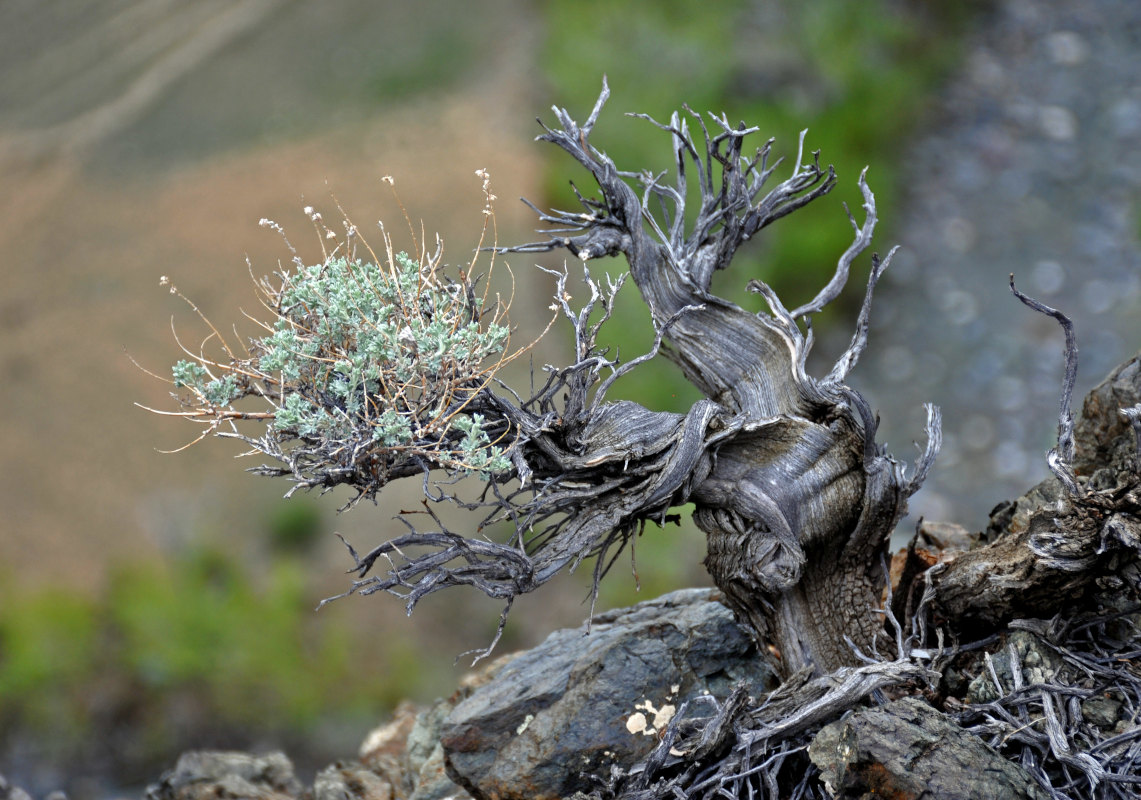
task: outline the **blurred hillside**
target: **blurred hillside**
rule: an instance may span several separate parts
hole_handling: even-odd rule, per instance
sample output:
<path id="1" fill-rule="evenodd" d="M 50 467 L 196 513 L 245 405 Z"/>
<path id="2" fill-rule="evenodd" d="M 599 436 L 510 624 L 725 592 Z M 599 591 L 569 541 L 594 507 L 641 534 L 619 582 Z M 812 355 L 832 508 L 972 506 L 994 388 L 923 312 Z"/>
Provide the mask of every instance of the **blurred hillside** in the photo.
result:
<path id="1" fill-rule="evenodd" d="M 454 258 L 466 260 L 482 224 L 478 168 L 490 169 L 496 189 L 509 197 L 537 191 L 539 155 L 528 147 L 538 91 L 529 73 L 540 23 L 523 3 L 437 3 L 434 15 L 405 4 L 252 2 L 140 2 L 9 4 L 0 5 L 0 163 L 4 187 L 0 223 L 4 289 L 0 296 L 0 383 L 4 480 L 0 500 L 0 771 L 11 776 L 38 769 L 70 776 L 99 767 L 74 761 L 96 729 L 113 749 L 113 723 L 128 732 L 123 759 L 155 759 L 192 741 L 241 744 L 314 719 L 313 703 L 356 715 L 326 736 L 343 753 L 403 691 L 429 697 L 455 683 L 454 656 L 489 640 L 497 607 L 455 629 L 445 608 L 427 608 L 414 628 L 397 602 L 344 602 L 314 616 L 316 600 L 345 588 L 346 555 L 333 529 L 360 543 L 382 535 L 392 511 L 382 508 L 336 517 L 337 498 L 279 500 L 287 486 L 244 475 L 237 448 L 207 444 L 176 455 L 160 454 L 193 439 L 194 429 L 140 411 L 133 403 L 170 408 L 167 387 L 133 366 L 132 359 L 162 375 L 178 355 L 170 320 L 194 344 L 202 334 L 192 312 L 158 285 L 164 274 L 222 326 L 258 307 L 245 258 L 260 275 L 289 254 L 279 237 L 258 227 L 262 216 L 279 220 L 308 259 L 321 252 L 301 208 L 309 203 L 334 213 L 336 201 L 361 221 L 387 219 L 400 237 L 401 211 L 380 178 L 392 174 L 408 212 L 445 236 Z M 520 203 L 503 202 L 497 218 L 505 236 L 521 237 L 531 228 L 530 214 Z M 300 535 L 301 558 L 282 552 L 281 538 Z M 225 649 L 253 651 L 243 667 Z M 263 691 L 241 698 L 261 671 Z M 244 735 L 219 729 L 244 717 Z M 301 707 L 280 696 L 291 683 Z M 252 715 L 254 704 L 288 712 Z M 28 786 L 60 786 L 49 776 Z M 225 713 L 204 701 L 228 702 Z"/>
<path id="2" fill-rule="evenodd" d="M 244 257 L 259 271 L 270 272 L 287 251 L 277 237 L 256 227 L 261 216 L 281 221 L 310 258 L 319 245 L 300 212 L 301 205 L 331 206 L 335 198 L 360 219 L 401 218 L 381 177 L 392 174 L 407 208 L 464 252 L 479 232 L 477 168 L 489 167 L 497 185 L 520 193 L 537 184 L 538 154 L 502 145 L 529 139 L 534 90 L 523 78 L 536 35 L 521 23 L 511 46 L 487 47 L 496 35 L 487 10 L 464 17 L 461 3 L 430 19 L 370 3 L 310 4 L 271 2 L 177 4 L 151 1 L 98 4 L 4 5 L 6 45 L 0 90 L 0 143 L 5 187 L 0 243 L 4 256 L 3 341 L 5 480 L 0 501 L 7 510 L 0 562 L 14 567 L 14 580 L 98 587 L 108 561 L 162 552 L 219 525 L 254 540 L 269 503 L 285 489 L 245 477 L 224 448 L 198 448 L 174 458 L 153 449 L 178 447 L 191 432 L 136 410 L 132 401 L 163 407 L 165 388 L 133 367 L 124 350 L 148 368 L 165 373 L 175 352 L 169 317 L 192 318 L 157 285 L 164 274 L 221 324 L 256 302 Z M 517 236 L 530 223 L 521 206 L 504 202 L 499 223 Z"/>

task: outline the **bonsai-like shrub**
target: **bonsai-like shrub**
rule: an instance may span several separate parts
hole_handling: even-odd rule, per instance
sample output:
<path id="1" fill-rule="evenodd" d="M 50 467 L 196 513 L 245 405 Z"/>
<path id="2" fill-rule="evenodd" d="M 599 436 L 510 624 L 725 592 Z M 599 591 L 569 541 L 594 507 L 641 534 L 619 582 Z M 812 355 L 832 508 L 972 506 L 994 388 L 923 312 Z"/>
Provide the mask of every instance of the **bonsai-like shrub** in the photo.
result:
<path id="1" fill-rule="evenodd" d="M 1048 456 L 1054 479 L 995 518 L 990 542 L 952 560 L 911 551 L 893 585 L 887 570 L 889 537 L 939 452 L 939 411 L 928 405 L 927 443 L 913 467 L 906 468 L 875 442 L 877 419 L 868 401 L 844 382 L 865 349 L 874 288 L 893 256 L 873 256 L 852 342 L 824 377 L 809 376 L 805 364 L 813 342 L 811 318 L 839 296 L 856 261 L 869 249 L 877 220 L 875 197 L 861 173 L 862 219 L 848 213 L 853 241 L 837 258 L 833 276 L 808 303 L 789 309 L 763 280 L 748 281 L 764 307 L 745 309 L 710 292 L 713 273 L 730 267 L 736 251 L 771 224 L 830 192 L 837 177 L 801 148 L 791 166 L 771 158 L 771 140 L 749 153 L 744 144 L 758 129 L 688 112 L 655 124 L 673 145 L 673 175 L 621 170 L 589 140 L 608 96 L 607 86 L 582 124 L 561 108 L 539 139 L 555 144 L 586 169 L 600 191 L 596 198 L 577 192 L 580 210 L 536 212 L 548 226 L 538 242 L 501 249 L 493 241 L 462 269 L 444 266 L 441 248 L 396 254 L 386 234 L 380 257 L 350 221 L 335 233 L 310 209 L 317 230 L 332 244 L 318 264 L 303 263 L 259 283 L 269 314 L 263 334 L 238 353 L 210 326 L 223 357 L 188 350 L 171 374 L 182 416 L 206 425 L 202 434 L 238 438 L 270 460 L 252 471 L 290 479 L 298 489 L 352 487 L 359 498 L 371 498 L 394 478 L 415 477 L 424 483 L 424 508 L 400 513 L 408 531 L 359 555 L 350 545 L 356 577 L 346 594 L 394 593 L 412 607 L 427 593 L 467 584 L 506 604 L 561 572 L 594 557 L 594 588 L 624 547 L 647 524 L 677 519 L 671 509 L 689 502 L 709 545 L 705 564 L 728 604 L 766 647 L 785 683 L 770 699 L 731 698 L 683 747 L 684 732 L 674 724 L 641 769 L 617 775 L 609 790 L 634 796 L 693 796 L 763 786 L 770 797 L 786 754 L 804 749 L 809 734 L 885 687 L 909 685 L 940 697 L 939 671 L 954 659 L 944 633 L 961 640 L 992 635 L 1020 617 L 1048 617 L 1111 584 L 1134 597 L 1141 538 L 1133 435 L 1141 405 L 1086 426 L 1086 441 L 1109 466 L 1077 452 L 1070 401 L 1077 361 L 1072 329 L 1064 315 L 1013 290 L 1025 304 L 1060 321 L 1067 335 L 1058 446 Z M 576 307 L 567 291 L 570 266 L 558 273 L 553 311 L 573 328 L 574 358 L 521 393 L 502 382 L 499 369 L 531 347 L 512 348 L 508 306 L 474 275 L 479 260 L 564 249 L 580 263 L 589 296 Z M 667 413 L 606 397 L 615 381 L 661 353 L 704 395 L 686 414 Z M 655 337 L 649 352 L 624 362 L 598 344 L 598 337 L 628 276 L 650 310 Z M 1110 750 L 1083 753 L 1053 725 L 1021 750 L 1022 764 L 1034 763 L 1043 741 L 1054 753 L 1050 776 L 1081 769 L 1094 786 L 1112 772 Z M 622 255 L 630 272 L 601 282 L 589 268 L 594 260 Z M 450 530 L 434 509 L 445 503 L 472 513 L 471 528 Z M 1034 702 L 1056 716 L 1051 694 L 1029 702 L 1015 681 L 1010 708 Z M 982 714 L 1001 730 L 1027 738 L 1016 718 Z M 1113 674 L 1121 692 L 1135 692 L 1141 680 Z M 487 223 L 493 224 L 490 191 L 484 174 Z"/>

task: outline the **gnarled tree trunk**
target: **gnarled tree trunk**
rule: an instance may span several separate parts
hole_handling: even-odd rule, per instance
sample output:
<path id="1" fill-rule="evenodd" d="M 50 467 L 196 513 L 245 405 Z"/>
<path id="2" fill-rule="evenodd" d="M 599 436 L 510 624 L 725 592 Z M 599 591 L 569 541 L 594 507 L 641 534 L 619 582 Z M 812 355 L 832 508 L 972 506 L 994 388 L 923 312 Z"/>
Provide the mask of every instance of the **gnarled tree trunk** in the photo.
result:
<path id="1" fill-rule="evenodd" d="M 889 535 L 938 449 L 938 412 L 929 408 L 929 445 L 910 480 L 897 463 L 875 446 L 875 419 L 865 400 L 842 382 L 863 349 L 872 288 L 889 261 L 875 256 L 863 310 L 850 348 L 823 381 L 807 376 L 803 365 L 813 339 L 798 326 L 839 294 L 853 260 L 869 245 L 876 220 L 874 197 L 861 176 L 865 218 L 862 226 L 852 220 L 856 240 L 840 258 L 834 277 L 812 302 L 789 312 L 767 286 L 754 280 L 750 286 L 768 302 L 770 313 L 749 311 L 709 293 L 712 273 L 728 266 L 738 246 L 772 222 L 826 193 L 834 184 L 833 171 L 797 161 L 789 178 L 764 195 L 761 189 L 776 167 L 768 164 L 770 142 L 750 158 L 742 155 L 743 139 L 753 131 L 714 117 L 715 133 L 706 132 L 701 146 L 695 143 L 684 120 L 675 114 L 669 125 L 660 125 L 673 137 L 678 181 L 668 187 L 645 175 L 641 199 L 609 159 L 589 144 L 589 136 L 606 97 L 605 90 L 589 119 L 580 127 L 564 112 L 555 110 L 563 127 L 539 137 L 559 145 L 590 171 L 602 191 L 602 202 L 586 201 L 587 214 L 551 213 L 543 218 L 582 232 L 514 250 L 566 248 L 583 260 L 622 253 L 672 359 L 711 402 L 710 436 L 686 486 L 671 501 L 696 503 L 695 521 L 708 537 L 707 569 L 738 615 L 779 652 L 781 671 L 820 674 L 855 662 L 855 647 L 869 652 L 883 619 L 877 614 L 885 578 L 882 568 Z M 690 232 L 684 226 L 688 168 L 697 172 L 702 205 Z M 659 219 L 648 210 L 652 197 L 666 209 Z"/>

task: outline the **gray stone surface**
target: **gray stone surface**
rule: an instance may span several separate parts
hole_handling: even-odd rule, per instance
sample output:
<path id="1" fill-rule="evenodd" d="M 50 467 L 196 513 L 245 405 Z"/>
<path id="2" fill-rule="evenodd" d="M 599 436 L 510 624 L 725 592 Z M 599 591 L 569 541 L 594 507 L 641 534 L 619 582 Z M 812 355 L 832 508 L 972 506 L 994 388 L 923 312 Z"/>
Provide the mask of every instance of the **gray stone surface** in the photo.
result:
<path id="1" fill-rule="evenodd" d="M 408 740 L 407 761 L 409 774 L 415 788 L 408 800 L 462 800 L 469 797 L 468 793 L 455 783 L 447 772 L 445 757 L 440 741 L 441 728 L 446 718 L 461 698 L 455 697 L 437 703 L 419 714 Z"/>
<path id="2" fill-rule="evenodd" d="M 907 697 L 877 708 L 863 710 L 823 728 L 810 745 L 809 754 L 833 796 L 841 798 L 889 797 L 904 800 L 915 798 L 1022 800 L 1046 800 L 1050 796 L 1039 787 L 1028 773 L 916 697 Z"/>
<path id="3" fill-rule="evenodd" d="M 317 773 L 312 790 L 312 800 L 390 800 L 404 796 L 391 782 L 381 775 L 357 762 L 339 762 L 323 769 Z"/>
<path id="4" fill-rule="evenodd" d="M 773 678 L 745 630 L 738 626 L 727 608 L 715 601 L 712 589 L 694 589 L 675 592 L 637 606 L 595 617 L 588 635 L 585 628 L 555 632 L 544 643 L 512 660 L 490 681 L 457 705 L 443 724 L 440 736 L 450 775 L 477 798 L 557 798 L 591 786 L 587 774 L 607 776 L 612 765 L 629 765 L 647 754 L 658 742 L 656 735 L 686 700 L 707 693 L 724 699 L 738 682 L 744 682 L 752 695 L 762 692 Z"/>
<path id="5" fill-rule="evenodd" d="M 280 751 L 258 756 L 243 752 L 191 751 L 181 755 L 175 767 L 162 775 L 158 783 L 147 788 L 146 800 L 223 800 L 227 798 L 252 798 L 256 800 L 282 800 L 299 796 L 303 787 L 294 774 L 293 764 Z"/>

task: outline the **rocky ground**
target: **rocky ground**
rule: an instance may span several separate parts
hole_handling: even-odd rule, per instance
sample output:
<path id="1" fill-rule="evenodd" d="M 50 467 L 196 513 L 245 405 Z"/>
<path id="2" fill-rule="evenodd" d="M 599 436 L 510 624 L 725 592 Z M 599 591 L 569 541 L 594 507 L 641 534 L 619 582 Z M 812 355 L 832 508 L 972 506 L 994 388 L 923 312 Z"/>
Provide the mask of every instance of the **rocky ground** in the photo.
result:
<path id="1" fill-rule="evenodd" d="M 583 774 L 606 774 L 613 763 L 627 764 L 648 754 L 684 700 L 723 698 L 739 683 L 756 695 L 772 687 L 773 677 L 749 636 L 708 588 L 678 591 L 638 606 L 594 617 L 588 637 L 584 627 L 554 632 L 543 644 L 522 654 L 504 655 L 463 678 L 455 694 L 428 707 L 400 706 L 391 721 L 370 733 L 356 754 L 321 770 L 307 787 L 285 753 L 187 752 L 146 790 L 147 800 L 207 800 L 211 798 L 310 798 L 317 800 L 405 798 L 427 800 L 470 796 L 454 780 L 499 797 L 557 797 L 591 787 Z M 0 800 L 26 800 L 30 795 L 0 778 Z M 444 746 L 450 750 L 451 774 L 445 769 Z"/>
<path id="2" fill-rule="evenodd" d="M 371 732 L 355 754 L 320 769 L 311 781 L 303 781 L 286 753 L 189 751 L 145 789 L 145 800 L 395 800 L 435 800 L 494 797 L 509 800 L 610 797 L 611 782 L 641 765 L 707 744 L 704 727 L 734 705 L 732 696 L 762 697 L 776 682 L 745 628 L 738 625 L 713 589 L 681 590 L 634 607 L 597 616 L 590 626 L 556 632 L 534 650 L 500 657 L 467 676 L 452 696 L 425 707 L 401 704 L 390 721 Z M 805 730 L 799 747 L 778 749 L 769 760 L 788 757 L 793 775 L 809 770 L 830 788 L 828 796 L 862 797 L 860 787 L 891 789 L 893 797 L 1000 797 L 1008 800 L 1103 796 L 1087 793 L 1079 770 L 1094 763 L 1104 788 L 1128 792 L 1131 773 L 1120 768 L 1141 757 L 1129 699 L 1112 688 L 1122 652 L 1136 646 L 1136 612 L 1095 630 L 1099 640 L 1090 647 L 1082 631 L 1070 635 L 1024 619 L 1022 629 L 948 658 L 927 690 L 885 690 L 878 703 Z M 1040 783 L 1063 761 L 1080 777 L 1052 795 Z M 29 794 L 0 777 L 0 800 L 30 800 Z M 1020 760 L 1004 750 L 1032 749 L 1040 757 Z M 733 725 L 737 736 L 756 735 L 755 726 Z M 939 697 L 940 712 L 927 700 Z M 66 800 L 60 791 L 48 800 Z"/>

